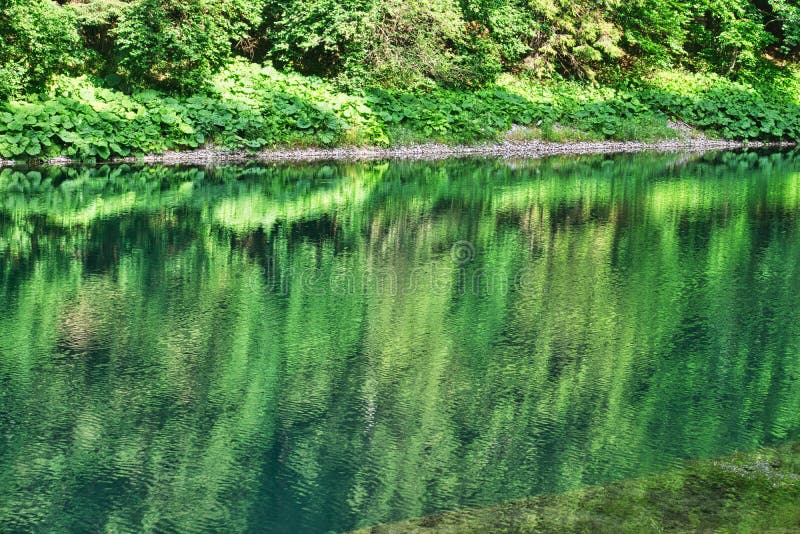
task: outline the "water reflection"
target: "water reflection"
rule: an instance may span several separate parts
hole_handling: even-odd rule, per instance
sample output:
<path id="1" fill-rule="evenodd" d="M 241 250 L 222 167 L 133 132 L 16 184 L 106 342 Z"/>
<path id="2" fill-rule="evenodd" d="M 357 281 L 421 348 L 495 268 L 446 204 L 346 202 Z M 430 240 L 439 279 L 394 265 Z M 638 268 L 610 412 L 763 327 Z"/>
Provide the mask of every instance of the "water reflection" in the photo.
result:
<path id="1" fill-rule="evenodd" d="M 315 532 L 344 529 L 603 482 L 658 471 L 689 457 L 714 456 L 796 436 L 800 427 L 800 162 L 789 154 L 753 154 L 604 156 L 522 161 L 334 164 L 289 167 L 5 169 L 0 177 L 0 530 L 238 531 Z"/>

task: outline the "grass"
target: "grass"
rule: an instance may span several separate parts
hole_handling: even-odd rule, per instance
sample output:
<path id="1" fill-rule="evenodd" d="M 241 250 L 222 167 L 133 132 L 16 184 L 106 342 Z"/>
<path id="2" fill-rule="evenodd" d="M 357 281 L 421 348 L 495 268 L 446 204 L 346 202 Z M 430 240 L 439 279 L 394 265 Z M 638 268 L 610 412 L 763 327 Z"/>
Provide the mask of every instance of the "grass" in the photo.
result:
<path id="1" fill-rule="evenodd" d="M 500 137 L 501 140 L 515 142 L 544 141 L 561 143 L 578 142 L 591 142 L 602 141 L 607 138 L 601 134 L 574 124 L 565 124 L 548 122 L 535 126 L 521 126 L 515 125 Z M 682 132 L 670 127 L 665 117 L 645 115 L 640 117 L 634 117 L 621 122 L 619 129 L 611 139 L 618 141 L 631 141 L 652 142 L 685 138 Z"/>
<path id="2" fill-rule="evenodd" d="M 669 127 L 666 118 L 657 116 L 646 115 L 630 118 L 622 122 L 618 131 L 614 136 L 615 139 L 623 141 L 634 140 L 647 142 L 651 142 L 679 138 L 679 132 L 674 129 Z"/>
<path id="3" fill-rule="evenodd" d="M 545 495 L 483 508 L 462 510 L 364 529 L 361 534 L 499 532 L 588 533 L 704 532 L 748 533 L 765 532 L 800 532 L 800 442 L 751 453 L 737 453 L 721 459 L 691 461 L 681 468 L 643 478 L 633 479 L 558 495 Z"/>

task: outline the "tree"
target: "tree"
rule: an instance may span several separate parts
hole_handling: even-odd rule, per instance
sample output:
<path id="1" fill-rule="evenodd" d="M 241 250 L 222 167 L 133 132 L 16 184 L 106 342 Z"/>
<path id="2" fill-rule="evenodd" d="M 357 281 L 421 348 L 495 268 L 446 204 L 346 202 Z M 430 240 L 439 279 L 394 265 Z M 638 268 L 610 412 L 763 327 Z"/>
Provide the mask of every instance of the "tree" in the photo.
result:
<path id="1" fill-rule="evenodd" d="M 136 0 L 124 14 L 114 33 L 120 57 L 119 64 L 121 72 L 135 84 L 185 92 L 194 91 L 203 88 L 209 79 L 230 57 L 234 45 L 247 39 L 251 29 L 260 23 L 261 3 L 241 0 Z"/>
<path id="2" fill-rule="evenodd" d="M 24 92 L 42 91 L 53 74 L 66 71 L 78 64 L 79 46 L 80 41 L 75 16 L 51 0 L 0 0 L 0 97 L 4 98 Z"/>

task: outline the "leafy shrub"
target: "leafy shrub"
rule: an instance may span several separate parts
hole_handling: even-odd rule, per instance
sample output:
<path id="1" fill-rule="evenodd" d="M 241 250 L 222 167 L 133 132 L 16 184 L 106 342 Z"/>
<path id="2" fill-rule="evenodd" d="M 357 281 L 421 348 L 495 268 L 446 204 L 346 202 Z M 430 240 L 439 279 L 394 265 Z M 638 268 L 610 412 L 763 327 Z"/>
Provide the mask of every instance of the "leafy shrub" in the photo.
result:
<path id="1" fill-rule="evenodd" d="M 449 86 L 477 86 L 493 80 L 500 70 L 499 57 L 484 28 L 479 24 L 466 24 L 456 0 L 383 0 L 376 4 L 369 26 L 365 60 L 375 79 L 388 87 L 413 87 L 432 86 L 431 82 Z"/>
<path id="2" fill-rule="evenodd" d="M 662 73 L 651 80 L 641 91 L 642 98 L 651 107 L 657 106 L 665 112 L 701 129 L 717 131 L 724 139 L 800 139 L 800 107 L 797 103 L 776 95 L 769 89 L 731 81 L 717 75 Z"/>
<path id="3" fill-rule="evenodd" d="M 469 142 L 494 138 L 511 128 L 513 124 L 526 125 L 553 117 L 553 109 L 545 102 L 534 103 L 501 88 L 497 87 L 468 93 L 455 91 L 441 90 L 425 93 L 409 93 L 397 91 L 371 90 L 367 97 L 367 101 L 382 123 L 394 128 L 418 133 L 417 139 L 447 142 Z"/>
<path id="4" fill-rule="evenodd" d="M 351 138 L 372 144 L 386 143 L 387 139 L 361 99 L 337 93 L 328 84 L 294 75 L 282 75 L 271 69 L 237 62 L 214 79 L 216 90 L 210 93 L 178 98 L 150 90 L 128 96 L 120 92 L 94 86 L 85 78 L 60 80 L 50 95 L 7 103 L 0 112 L 0 156 L 13 159 L 43 158 L 61 155 L 87 160 L 162 152 L 168 149 L 196 148 L 212 142 L 225 147 L 253 149 L 282 144 L 329 145 Z"/>
<path id="5" fill-rule="evenodd" d="M 116 43 L 114 39 L 113 31 L 119 21 L 122 17 L 128 5 L 126 0 L 86 0 L 78 2 L 74 2 L 64 5 L 75 16 L 87 55 L 87 60 L 84 66 L 85 72 L 109 75 L 116 70 Z"/>
<path id="6" fill-rule="evenodd" d="M 793 50 L 800 46 L 800 6 L 790 0 L 769 0 L 768 3 L 772 10 L 772 16 L 768 22 L 766 29 L 771 30 L 782 38 L 780 44 L 781 53 L 788 54 Z M 775 23 L 780 23 L 780 33 L 774 30 Z"/>
<path id="7" fill-rule="evenodd" d="M 700 64 L 704 61 L 720 74 L 730 74 L 743 68 L 753 68 L 759 62 L 761 53 L 773 42 L 774 38 L 766 29 L 758 7 L 755 2 L 746 2 L 739 0 L 702 0 L 697 7 L 704 16 L 697 16 L 689 21 L 687 29 L 687 39 L 686 48 L 695 63 Z"/>
<path id="8" fill-rule="evenodd" d="M 119 66 L 123 74 L 131 81 L 140 85 L 184 92 L 190 92 L 204 87 L 208 81 L 229 59 L 233 42 L 248 38 L 248 29 L 260 23 L 260 2 L 214 0 L 135 0 L 125 12 L 118 26 L 114 31 L 120 56 Z"/>
<path id="9" fill-rule="evenodd" d="M 664 2 L 660 0 L 630 0 L 622 3 L 616 11 L 614 17 L 616 22 L 623 31 L 622 46 L 636 57 L 648 64 L 662 68 L 666 68 L 683 60 L 686 54 L 687 30 L 689 23 L 695 15 L 686 2 Z"/>
<path id="10" fill-rule="evenodd" d="M 503 67 L 508 70 L 517 70 L 523 60 L 531 51 L 531 42 L 533 23 L 533 14 L 526 2 L 518 0 L 461 0 L 463 15 L 474 27 L 485 30 L 486 36 L 494 45 Z"/>
<path id="11" fill-rule="evenodd" d="M 525 62 L 526 68 L 540 75 L 558 72 L 584 77 L 593 77 L 595 70 L 601 63 L 620 58 L 624 54 L 619 45 L 622 35 L 620 28 L 613 23 L 613 9 L 621 3 L 617 0 L 598 2 L 587 0 L 533 0 L 529 3 L 533 11 L 533 36 L 530 54 Z"/>
<path id="12" fill-rule="evenodd" d="M 344 85 L 356 86 L 377 83 L 385 87 L 431 87 L 438 83 L 450 86 L 480 85 L 493 79 L 500 72 L 499 53 L 481 25 L 466 23 L 457 0 L 348 0 L 343 2 L 328 0 L 294 0 L 289 2 L 274 0 L 268 4 L 265 28 L 261 31 L 269 36 L 270 55 L 279 67 L 289 67 L 304 74 L 339 78 Z"/>
<path id="13" fill-rule="evenodd" d="M 0 93 L 0 99 L 27 91 L 41 91 L 54 73 L 64 72 L 78 63 L 79 49 L 79 38 L 75 19 L 69 12 L 50 0 L 0 0 Z"/>
<path id="14" fill-rule="evenodd" d="M 347 66 L 364 60 L 364 37 L 367 31 L 369 17 L 374 5 L 374 0 L 266 0 L 264 23 L 261 33 L 268 36 L 267 43 L 269 55 L 279 68 L 288 67 L 306 75 L 337 76 L 343 72 Z"/>
<path id="15" fill-rule="evenodd" d="M 464 143 L 507 138 L 510 131 L 539 132 L 545 139 L 620 139 L 653 140 L 672 136 L 666 125 L 670 117 L 729 139 L 800 139 L 800 105 L 768 88 L 731 81 L 714 74 L 662 73 L 641 84 L 624 89 L 572 82 L 544 84 L 503 76 L 495 86 L 467 91 L 440 88 L 429 91 L 405 91 L 374 88 L 355 94 L 340 93 L 331 82 L 236 61 L 213 78 L 209 91 L 186 97 L 176 97 L 152 90 L 128 94 L 95 86 L 86 78 L 59 78 L 50 94 L 9 102 L 0 108 L 0 155 L 7 159 L 41 159 L 61 155 L 86 160 L 98 160 L 204 146 L 210 144 L 229 148 L 254 150 L 277 146 L 329 146 L 351 144 L 383 145 L 424 141 Z"/>

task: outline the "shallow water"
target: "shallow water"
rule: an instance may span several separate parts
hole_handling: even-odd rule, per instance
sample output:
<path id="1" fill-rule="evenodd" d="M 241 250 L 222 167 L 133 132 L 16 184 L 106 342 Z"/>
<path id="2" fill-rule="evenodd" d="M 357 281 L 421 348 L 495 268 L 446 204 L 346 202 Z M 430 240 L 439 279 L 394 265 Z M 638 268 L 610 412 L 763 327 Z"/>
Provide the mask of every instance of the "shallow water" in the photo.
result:
<path id="1" fill-rule="evenodd" d="M 7 169 L 0 172 L 0 531 L 336 531 L 617 480 L 665 470 L 688 458 L 712 457 L 796 438 L 800 429 L 800 159 L 789 154 L 726 154 L 692 156 L 679 154 L 569 157 L 527 161 L 481 160 L 213 168 L 126 167 Z"/>

